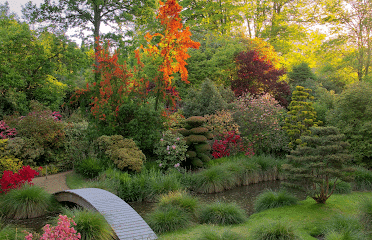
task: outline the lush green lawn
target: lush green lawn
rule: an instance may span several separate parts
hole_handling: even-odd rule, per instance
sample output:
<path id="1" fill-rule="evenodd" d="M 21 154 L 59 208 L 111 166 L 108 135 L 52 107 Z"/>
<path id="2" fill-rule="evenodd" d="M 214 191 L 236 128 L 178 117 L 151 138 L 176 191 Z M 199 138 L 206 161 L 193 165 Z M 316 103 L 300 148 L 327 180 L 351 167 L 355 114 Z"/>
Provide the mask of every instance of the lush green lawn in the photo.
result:
<path id="1" fill-rule="evenodd" d="M 301 201 L 298 205 L 267 210 L 256 214 L 251 215 L 246 223 L 233 226 L 226 227 L 211 225 L 195 225 L 192 227 L 178 231 L 161 235 L 159 237 L 160 240 L 169 239 L 198 239 L 202 232 L 206 231 L 208 229 L 212 229 L 221 233 L 227 230 L 230 230 L 248 238 L 254 229 L 262 224 L 266 224 L 270 221 L 282 221 L 286 223 L 288 222 L 293 225 L 304 240 L 309 239 L 317 239 L 310 235 L 311 232 L 315 233 L 321 231 L 322 227 L 332 216 L 340 214 L 357 216 L 359 213 L 359 202 L 365 197 L 372 197 L 372 192 L 353 192 L 352 194 L 342 195 L 332 195 L 325 205 L 317 204 L 314 200 L 309 198 L 305 201 Z"/>

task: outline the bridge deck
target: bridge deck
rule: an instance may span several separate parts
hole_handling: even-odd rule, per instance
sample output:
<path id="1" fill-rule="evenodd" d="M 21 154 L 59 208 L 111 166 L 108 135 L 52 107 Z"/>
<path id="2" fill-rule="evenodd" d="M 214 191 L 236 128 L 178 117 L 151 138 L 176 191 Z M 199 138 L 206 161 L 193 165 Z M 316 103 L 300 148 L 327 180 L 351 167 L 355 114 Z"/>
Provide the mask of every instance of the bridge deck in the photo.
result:
<path id="1" fill-rule="evenodd" d="M 82 189 L 66 190 L 54 194 L 57 200 L 61 202 L 63 201 L 72 202 L 82 207 L 100 212 L 111 226 L 119 239 L 122 240 L 157 239 L 156 235 L 153 231 L 137 212 L 128 204 L 117 196 L 105 190 L 94 188 L 86 188 Z"/>

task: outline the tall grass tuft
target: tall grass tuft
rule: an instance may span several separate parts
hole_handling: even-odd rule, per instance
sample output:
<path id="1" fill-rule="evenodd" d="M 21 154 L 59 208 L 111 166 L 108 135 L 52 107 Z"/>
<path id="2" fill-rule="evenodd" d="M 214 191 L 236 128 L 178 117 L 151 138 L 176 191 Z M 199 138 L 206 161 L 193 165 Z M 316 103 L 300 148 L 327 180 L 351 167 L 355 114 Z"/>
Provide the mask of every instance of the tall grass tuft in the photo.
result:
<path id="1" fill-rule="evenodd" d="M 115 234 L 113 230 L 102 215 L 98 212 L 92 211 L 85 209 L 70 209 L 64 208 L 61 215 L 66 215 L 74 220 L 77 226 L 73 226 L 76 231 L 81 234 L 81 240 L 110 240 L 114 238 Z M 55 222 L 58 222 L 58 216 L 55 220 Z"/>
<path id="2" fill-rule="evenodd" d="M 191 214 L 195 215 L 197 209 L 199 205 L 199 202 L 197 198 L 190 195 L 185 191 L 177 191 L 173 192 L 170 192 L 167 194 L 160 196 L 157 206 L 161 208 L 164 208 L 170 205 L 172 205 L 178 207 Z"/>
<path id="3" fill-rule="evenodd" d="M 366 198 L 365 200 L 364 198 L 360 204 L 360 221 L 363 225 L 367 232 L 372 235 L 372 198 Z"/>
<path id="4" fill-rule="evenodd" d="M 18 227 L 11 225 L 7 225 L 2 228 L 0 228 L 0 239 L 3 240 L 13 240 L 20 239 L 18 240 L 24 239 L 27 234 L 22 231 L 28 231 L 28 229 Z"/>
<path id="5" fill-rule="evenodd" d="M 32 186 L 25 184 L 22 188 L 18 189 L 14 189 L 10 191 L 6 194 L 1 197 L 0 202 L 0 211 L 6 218 L 20 219 L 33 218 L 45 215 L 52 206 L 56 204 L 56 202 L 51 194 L 47 193 L 43 188 L 36 186 Z"/>
<path id="6" fill-rule="evenodd" d="M 259 195 L 257 197 L 254 203 L 254 206 L 255 212 L 258 212 L 269 209 L 274 208 L 292 205 L 297 204 L 298 199 L 294 196 L 287 192 L 282 190 L 278 192 L 277 192 L 270 190 L 266 190 L 266 191 Z"/>
<path id="7" fill-rule="evenodd" d="M 260 181 L 276 180 L 278 177 L 278 167 L 282 163 L 274 157 L 270 155 L 256 155 L 250 158 L 251 162 L 255 163 L 259 165 L 261 170 L 260 175 Z"/>
<path id="8" fill-rule="evenodd" d="M 212 230 L 202 231 L 202 236 L 197 240 L 241 240 L 246 239 L 237 233 L 233 232 L 230 230 L 225 231 L 221 234 L 215 231 Z"/>
<path id="9" fill-rule="evenodd" d="M 191 222 L 191 218 L 190 214 L 178 207 L 173 205 L 168 205 L 166 206 L 157 208 L 152 213 L 148 214 L 145 219 L 151 229 L 157 233 L 161 233 L 178 230 L 190 226 Z"/>
<path id="10" fill-rule="evenodd" d="M 219 166 L 215 166 L 198 173 L 194 175 L 196 186 L 195 185 L 195 190 L 200 193 L 210 193 L 221 192 L 226 189 L 231 189 L 235 184 L 233 176 L 231 172 L 230 172 L 222 166 L 221 165 Z"/>
<path id="11" fill-rule="evenodd" d="M 75 164 L 75 168 L 77 172 L 87 178 L 91 178 L 90 179 L 97 177 L 102 170 L 103 172 L 103 168 L 101 165 L 99 160 L 94 158 L 87 158 L 80 161 Z"/>
<path id="12" fill-rule="evenodd" d="M 242 223 L 246 221 L 246 212 L 235 203 L 216 202 L 211 204 L 203 206 L 200 211 L 199 220 L 202 223 L 207 223 L 225 225 L 229 225 Z"/>
<path id="13" fill-rule="evenodd" d="M 334 216 L 328 221 L 324 227 L 324 231 L 325 239 L 337 239 L 336 236 L 341 238 L 337 238 L 339 239 L 352 240 L 359 240 L 366 239 L 366 237 L 362 231 L 362 227 L 363 228 L 361 224 L 356 217 L 343 215 L 339 214 Z"/>
<path id="14" fill-rule="evenodd" d="M 372 171 L 369 170 L 362 167 L 357 167 L 353 174 L 354 176 L 354 183 L 353 187 L 354 189 L 359 191 L 372 190 Z"/>
<path id="15" fill-rule="evenodd" d="M 253 230 L 253 235 L 251 239 L 258 240 L 296 240 L 301 239 L 297 234 L 293 226 L 287 223 L 279 222 L 272 222 L 268 223 L 265 223 Z"/>

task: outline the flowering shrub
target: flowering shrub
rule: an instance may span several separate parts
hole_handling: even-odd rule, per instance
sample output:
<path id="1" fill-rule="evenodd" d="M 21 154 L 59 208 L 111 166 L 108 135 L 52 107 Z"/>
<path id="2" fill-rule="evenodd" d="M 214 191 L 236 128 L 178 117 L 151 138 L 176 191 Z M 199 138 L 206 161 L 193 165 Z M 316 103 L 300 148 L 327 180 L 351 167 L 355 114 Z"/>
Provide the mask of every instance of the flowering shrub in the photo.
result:
<path id="1" fill-rule="evenodd" d="M 26 182 L 27 181 L 30 185 L 34 185 L 31 182 L 35 175 L 39 175 L 38 171 L 32 170 L 30 166 L 23 166 L 16 174 L 12 171 L 4 171 L 2 178 L 0 180 L 1 191 L 5 193 L 9 191 L 10 189 L 14 189 L 22 187 Z M 42 170 L 41 166 L 39 169 Z"/>
<path id="2" fill-rule="evenodd" d="M 285 114 L 284 109 L 275 99 L 268 94 L 262 95 L 255 97 L 248 94 L 239 98 L 236 102 L 237 108 L 234 114 L 234 118 L 239 125 L 239 129 L 242 136 L 246 137 L 249 141 L 253 143 L 253 146 L 256 152 L 265 153 L 280 153 L 283 151 L 289 151 L 288 146 L 289 140 L 281 126 Z"/>
<path id="3" fill-rule="evenodd" d="M 8 139 L 0 139 L 0 178 L 5 170 L 16 171 L 18 171 L 22 166 L 22 161 L 21 161 L 13 156 L 9 155 L 8 150 L 7 152 Z"/>
<path id="4" fill-rule="evenodd" d="M 252 145 L 251 143 L 245 145 L 243 140 L 240 135 L 236 134 L 233 130 L 222 135 L 222 140 L 215 140 L 212 147 L 213 150 L 212 155 L 215 159 L 223 157 L 237 154 L 239 152 L 244 152 L 246 156 L 253 156 L 254 154 L 253 150 Z"/>
<path id="5" fill-rule="evenodd" d="M 15 128 L 11 128 L 4 122 L 6 121 L 1 120 L 0 123 L 0 139 L 6 139 L 11 138 L 17 134 L 17 132 Z"/>
<path id="6" fill-rule="evenodd" d="M 213 133 L 217 136 L 223 136 L 224 133 L 233 131 L 238 134 L 239 134 L 239 126 L 234 120 L 231 112 L 227 110 L 220 110 L 222 111 L 218 111 L 214 114 L 210 115 L 206 115 L 203 117 L 207 120 L 206 125 L 206 126 L 213 130 Z"/>
<path id="7" fill-rule="evenodd" d="M 154 153 L 156 154 L 158 158 L 157 162 L 160 168 L 165 169 L 165 170 L 173 167 L 176 168 L 180 167 L 182 161 L 186 161 L 186 156 L 187 146 L 184 140 L 182 135 L 168 130 L 168 131 L 164 132 L 162 138 L 155 145 Z"/>
<path id="8" fill-rule="evenodd" d="M 40 238 L 40 240 L 76 240 L 81 239 L 81 234 L 76 232 L 76 230 L 72 227 L 70 227 L 71 223 L 76 226 L 76 224 L 72 218 L 69 218 L 65 215 L 59 215 L 59 220 L 57 226 L 52 226 L 52 227 L 48 224 L 46 224 L 43 228 L 44 233 L 43 234 Z M 31 240 L 33 239 L 33 235 L 32 233 L 28 233 L 28 235 L 24 238 L 27 240 Z"/>

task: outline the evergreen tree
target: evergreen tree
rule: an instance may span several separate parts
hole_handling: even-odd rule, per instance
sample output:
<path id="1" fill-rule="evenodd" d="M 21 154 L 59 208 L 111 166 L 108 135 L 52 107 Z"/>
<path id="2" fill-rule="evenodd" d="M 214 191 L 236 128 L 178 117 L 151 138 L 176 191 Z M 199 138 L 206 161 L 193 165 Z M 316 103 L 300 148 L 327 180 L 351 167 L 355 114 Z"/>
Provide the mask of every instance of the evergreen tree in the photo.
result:
<path id="1" fill-rule="evenodd" d="M 348 152 L 349 144 L 343 141 L 345 136 L 339 132 L 338 128 L 334 127 L 311 127 L 312 135 L 310 136 L 302 136 L 301 138 L 305 145 L 303 146 L 298 146 L 296 150 L 292 150 L 290 155 L 287 156 L 288 164 L 283 164 L 283 169 L 287 175 L 287 180 L 284 184 L 285 186 L 303 190 L 306 194 L 314 199 L 318 203 L 325 203 L 328 198 L 332 195 L 337 185 L 341 181 L 350 181 L 351 177 L 347 173 L 351 171 L 350 165 L 352 157 Z"/>
<path id="2" fill-rule="evenodd" d="M 311 89 L 306 89 L 301 86 L 297 86 L 295 91 L 293 91 L 292 96 L 292 100 L 289 106 L 288 116 L 285 120 L 285 124 L 283 127 L 287 132 L 290 138 L 289 147 L 293 149 L 298 145 L 302 144 L 301 136 L 309 135 L 311 134 L 310 127 L 316 127 L 323 123 L 320 121 L 316 121 L 316 112 L 313 106 L 313 101 L 314 97 L 310 95 Z"/>

